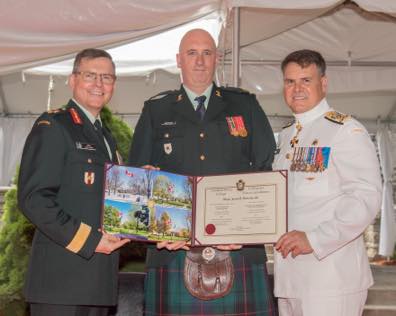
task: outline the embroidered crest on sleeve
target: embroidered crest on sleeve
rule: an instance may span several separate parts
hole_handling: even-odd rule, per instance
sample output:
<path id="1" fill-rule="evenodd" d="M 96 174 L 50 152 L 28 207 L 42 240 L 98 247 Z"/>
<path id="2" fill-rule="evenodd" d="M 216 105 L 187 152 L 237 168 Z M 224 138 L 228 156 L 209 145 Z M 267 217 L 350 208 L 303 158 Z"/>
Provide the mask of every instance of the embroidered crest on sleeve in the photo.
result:
<path id="1" fill-rule="evenodd" d="M 342 125 L 347 121 L 352 117 L 349 115 L 343 114 L 339 112 L 335 111 L 331 111 L 326 113 L 325 118 L 330 121 Z"/>

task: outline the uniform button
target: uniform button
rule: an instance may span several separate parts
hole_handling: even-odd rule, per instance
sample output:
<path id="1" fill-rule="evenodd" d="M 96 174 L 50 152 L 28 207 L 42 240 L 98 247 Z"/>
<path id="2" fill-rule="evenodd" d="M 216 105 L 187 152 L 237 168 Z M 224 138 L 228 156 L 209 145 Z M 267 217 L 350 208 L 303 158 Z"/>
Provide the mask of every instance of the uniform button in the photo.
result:
<path id="1" fill-rule="evenodd" d="M 289 153 L 286 154 L 286 159 L 290 159 L 291 158 L 291 154 Z"/>
<path id="2" fill-rule="evenodd" d="M 169 133 L 165 133 L 164 136 L 165 138 L 169 138 Z"/>
<path id="3" fill-rule="evenodd" d="M 92 159 L 90 158 L 88 158 L 87 162 L 90 163 L 92 163 Z"/>
<path id="4" fill-rule="evenodd" d="M 200 138 L 204 138 L 205 134 L 202 132 L 199 134 Z"/>
<path id="5" fill-rule="evenodd" d="M 201 161 L 205 160 L 205 156 L 203 155 L 201 155 L 200 158 L 200 160 L 203 160 Z"/>

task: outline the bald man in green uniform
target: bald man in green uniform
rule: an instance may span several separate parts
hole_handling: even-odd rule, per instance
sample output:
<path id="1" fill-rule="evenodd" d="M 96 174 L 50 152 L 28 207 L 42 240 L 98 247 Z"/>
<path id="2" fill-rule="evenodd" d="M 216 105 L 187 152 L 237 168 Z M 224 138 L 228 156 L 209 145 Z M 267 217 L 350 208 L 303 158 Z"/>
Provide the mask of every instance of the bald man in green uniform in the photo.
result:
<path id="1" fill-rule="evenodd" d="M 266 116 L 254 96 L 248 92 L 235 88 L 218 87 L 212 82 L 217 61 L 217 54 L 214 40 L 207 31 L 196 29 L 186 33 L 181 42 L 177 62 L 183 76 L 183 84 L 179 90 L 165 92 L 152 98 L 145 103 L 142 114 L 136 127 L 132 144 L 129 161 L 134 166 L 152 165 L 166 171 L 191 175 L 203 175 L 270 170 L 274 154 L 275 144 L 273 133 Z M 186 289 L 183 282 L 184 259 L 186 254 L 184 243 L 172 243 L 162 242 L 157 245 L 158 250 L 153 247 L 148 249 L 145 295 L 145 314 L 150 316 L 171 315 L 227 315 L 240 316 L 244 315 L 265 316 L 275 315 L 271 288 L 268 283 L 268 278 L 265 264 L 266 256 L 263 245 L 259 246 L 241 247 L 237 245 L 218 246 L 222 250 L 230 250 L 235 270 L 233 286 L 230 292 L 223 297 L 210 300 L 204 300 L 191 295 Z"/>
<path id="2" fill-rule="evenodd" d="M 74 96 L 64 108 L 42 114 L 35 123 L 28 137 L 24 148 L 20 170 L 18 200 L 20 208 L 25 215 L 36 227 L 24 292 L 26 299 L 30 304 L 31 316 L 55 315 L 60 316 L 97 316 L 108 315 L 110 307 L 117 304 L 118 264 L 119 255 L 117 250 L 128 240 L 120 240 L 101 231 L 101 211 L 104 162 L 117 162 L 116 144 L 109 131 L 101 125 L 100 112 L 112 97 L 116 77 L 114 64 L 110 55 L 105 51 L 94 49 L 86 49 L 76 56 L 72 75 L 68 79 Z"/>

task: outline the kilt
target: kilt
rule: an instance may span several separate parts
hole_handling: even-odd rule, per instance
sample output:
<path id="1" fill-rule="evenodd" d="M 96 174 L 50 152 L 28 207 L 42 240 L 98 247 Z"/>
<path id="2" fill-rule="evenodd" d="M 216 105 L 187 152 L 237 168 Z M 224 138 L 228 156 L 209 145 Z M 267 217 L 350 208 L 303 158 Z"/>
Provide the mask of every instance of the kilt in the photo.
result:
<path id="1" fill-rule="evenodd" d="M 183 315 L 195 316 L 210 315 L 255 316 L 273 316 L 277 315 L 275 308 L 274 298 L 269 283 L 267 271 L 265 263 L 257 264 L 245 264 L 245 260 L 243 256 L 236 252 L 231 252 L 235 273 L 234 283 L 230 293 L 221 298 L 207 301 L 200 300 L 192 296 L 187 290 L 184 285 L 183 274 L 185 251 L 176 251 L 174 259 L 165 266 L 154 268 L 148 268 L 145 281 L 145 301 L 144 314 L 147 316 L 160 316 Z"/>

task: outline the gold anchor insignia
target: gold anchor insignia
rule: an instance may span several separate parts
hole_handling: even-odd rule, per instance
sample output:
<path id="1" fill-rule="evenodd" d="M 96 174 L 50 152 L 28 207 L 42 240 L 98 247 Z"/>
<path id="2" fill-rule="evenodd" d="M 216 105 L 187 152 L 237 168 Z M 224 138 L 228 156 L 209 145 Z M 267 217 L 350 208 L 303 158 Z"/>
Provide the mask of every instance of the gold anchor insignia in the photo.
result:
<path id="1" fill-rule="evenodd" d="M 299 142 L 298 137 L 299 134 L 302 129 L 302 126 L 297 120 L 296 127 L 297 132 L 295 136 L 294 135 L 290 142 L 291 147 L 294 148 L 298 143 Z"/>
<path id="2" fill-rule="evenodd" d="M 182 94 L 179 94 L 177 98 L 177 101 L 181 101 L 182 99 Z"/>

